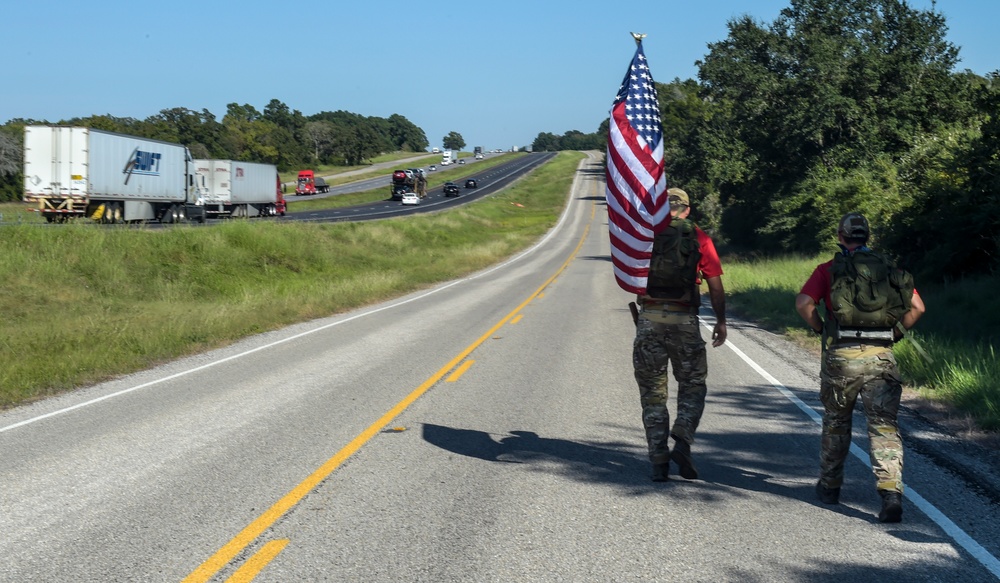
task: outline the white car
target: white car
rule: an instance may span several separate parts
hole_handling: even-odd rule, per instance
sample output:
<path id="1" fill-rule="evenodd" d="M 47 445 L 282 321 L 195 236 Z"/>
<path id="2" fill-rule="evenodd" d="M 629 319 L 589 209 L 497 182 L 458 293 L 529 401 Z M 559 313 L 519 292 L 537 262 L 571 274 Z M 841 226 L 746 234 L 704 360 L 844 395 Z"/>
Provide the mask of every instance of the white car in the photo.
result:
<path id="1" fill-rule="evenodd" d="M 401 204 L 406 205 L 416 205 L 420 204 L 420 200 L 419 196 L 415 193 L 411 192 L 403 193 L 402 198 Z"/>

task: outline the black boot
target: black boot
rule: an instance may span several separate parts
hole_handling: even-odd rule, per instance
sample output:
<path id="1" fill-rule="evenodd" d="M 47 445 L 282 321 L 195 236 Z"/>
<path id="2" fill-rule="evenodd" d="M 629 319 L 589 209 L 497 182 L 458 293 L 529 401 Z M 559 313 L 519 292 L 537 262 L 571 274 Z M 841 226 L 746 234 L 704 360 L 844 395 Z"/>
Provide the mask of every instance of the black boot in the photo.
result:
<path id="1" fill-rule="evenodd" d="M 679 474 L 686 479 L 693 480 L 698 478 L 698 472 L 693 462 L 691 455 L 690 443 L 673 435 L 675 442 L 674 448 L 670 455 L 670 459 L 679 465 Z"/>
<path id="2" fill-rule="evenodd" d="M 839 503 L 840 488 L 827 488 L 823 486 L 822 481 L 818 481 L 815 488 L 818 499 L 825 504 L 835 505 Z"/>
<path id="3" fill-rule="evenodd" d="M 664 482 L 669 481 L 669 462 L 665 462 L 661 463 L 652 463 L 652 472 L 651 479 L 655 482 Z"/>
<path id="4" fill-rule="evenodd" d="M 880 490 L 879 493 L 882 499 L 882 508 L 879 514 L 879 521 L 883 523 L 896 523 L 901 522 L 902 512 L 902 498 L 901 493 L 887 490 Z"/>

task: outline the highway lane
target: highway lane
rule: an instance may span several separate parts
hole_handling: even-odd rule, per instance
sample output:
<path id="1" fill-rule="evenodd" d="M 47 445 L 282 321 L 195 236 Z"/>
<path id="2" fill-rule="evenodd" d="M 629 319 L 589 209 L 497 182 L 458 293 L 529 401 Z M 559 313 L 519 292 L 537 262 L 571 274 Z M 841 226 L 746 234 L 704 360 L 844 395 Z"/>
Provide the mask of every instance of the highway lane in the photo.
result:
<path id="1" fill-rule="evenodd" d="M 401 160 L 394 162 L 374 164 L 371 168 L 327 176 L 324 178 L 331 179 L 346 176 L 366 173 L 379 169 L 385 170 L 385 175 L 330 187 L 329 193 L 318 193 L 314 195 L 294 195 L 294 183 L 283 183 L 283 187 L 291 187 L 291 193 L 285 195 L 289 201 L 300 200 L 309 200 L 344 194 L 366 191 L 381 187 L 388 189 L 391 181 L 391 174 L 394 169 L 401 168 L 413 168 L 419 157 Z M 467 163 L 444 168 L 439 163 L 440 155 L 433 161 L 439 171 L 450 168 L 470 167 L 479 162 L 472 156 L 463 159 Z M 424 161 L 417 165 L 427 168 L 431 163 Z M 486 159 L 497 154 L 485 154 Z"/>
<path id="2" fill-rule="evenodd" d="M 471 168 L 469 172 L 452 177 L 452 181 L 459 185 L 461 191 L 458 196 L 448 197 L 444 195 L 440 186 L 428 190 L 426 198 L 418 205 L 404 205 L 399 201 L 391 201 L 386 182 L 386 200 L 348 207 L 288 213 L 282 220 L 332 222 L 373 220 L 418 213 L 438 211 L 464 204 L 499 191 L 517 179 L 531 171 L 555 156 L 553 152 L 528 154 L 478 172 Z M 465 188 L 465 181 L 469 178 L 475 178 L 478 184 L 477 188 Z"/>
<path id="3" fill-rule="evenodd" d="M 650 482 L 630 361 L 632 327 L 624 294 L 611 277 L 602 191 L 596 157 L 580 174 L 562 222 L 537 247 L 495 268 L 391 302 L 257 336 L 230 347 L 0 414 L 0 555 L 0 581 L 177 581 L 181 580 L 354 581 L 995 581 L 1000 540 L 996 504 L 920 451 L 908 451 L 904 523 L 881 526 L 870 471 L 863 460 L 850 458 L 842 506 L 830 508 L 813 499 L 818 449 L 816 358 L 745 322 L 731 320 L 730 343 L 709 351 L 709 401 L 694 449 L 703 479 Z"/>

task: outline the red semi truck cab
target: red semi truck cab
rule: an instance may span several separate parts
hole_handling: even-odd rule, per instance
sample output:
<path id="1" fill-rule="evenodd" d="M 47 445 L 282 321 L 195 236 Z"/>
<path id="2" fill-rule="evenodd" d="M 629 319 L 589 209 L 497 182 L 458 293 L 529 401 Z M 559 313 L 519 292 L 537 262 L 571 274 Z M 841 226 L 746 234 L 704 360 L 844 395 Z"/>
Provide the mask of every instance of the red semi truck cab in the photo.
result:
<path id="1" fill-rule="evenodd" d="M 295 195 L 309 195 L 316 194 L 315 177 L 313 170 L 301 170 L 298 174 Z"/>

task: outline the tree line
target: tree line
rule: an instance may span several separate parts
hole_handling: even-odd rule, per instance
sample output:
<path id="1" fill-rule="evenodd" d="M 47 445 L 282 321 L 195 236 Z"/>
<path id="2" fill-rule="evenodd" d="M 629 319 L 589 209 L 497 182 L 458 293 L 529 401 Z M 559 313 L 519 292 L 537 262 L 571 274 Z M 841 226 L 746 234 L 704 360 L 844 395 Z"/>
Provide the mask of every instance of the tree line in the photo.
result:
<path id="1" fill-rule="evenodd" d="M 195 158 L 230 159 L 275 164 L 281 172 L 320 164 L 333 165 L 356 165 L 378 154 L 393 151 L 424 152 L 429 145 L 425 132 L 402 115 L 394 114 L 386 118 L 366 116 L 345 111 L 323 112 L 308 116 L 273 98 L 261 111 L 248 104 L 230 103 L 221 121 L 205 108 L 200 112 L 184 108 L 166 109 L 143 120 L 103 115 L 63 120 L 57 124 L 87 127 L 186 145 Z M 0 201 L 21 200 L 23 186 L 23 142 L 24 126 L 49 122 L 14 118 L 0 127 Z"/>
<path id="2" fill-rule="evenodd" d="M 747 15 L 729 21 L 727 38 L 709 45 L 705 58 L 697 62 L 698 78 L 656 84 L 665 138 L 666 169 L 669 185 L 683 187 L 691 195 L 699 223 L 732 249 L 764 254 L 815 253 L 832 246 L 839 217 L 852 210 L 864 212 L 871 222 L 875 245 L 896 256 L 907 269 L 938 279 L 995 273 L 1000 265 L 1000 89 L 997 72 L 984 76 L 957 70 L 960 49 L 946 39 L 947 19 L 935 9 L 914 9 L 903 0 L 792 0 L 773 22 L 761 22 Z M 536 140 L 543 147 L 563 139 L 541 133 Z M 606 148 L 606 129 L 591 136 Z"/>

